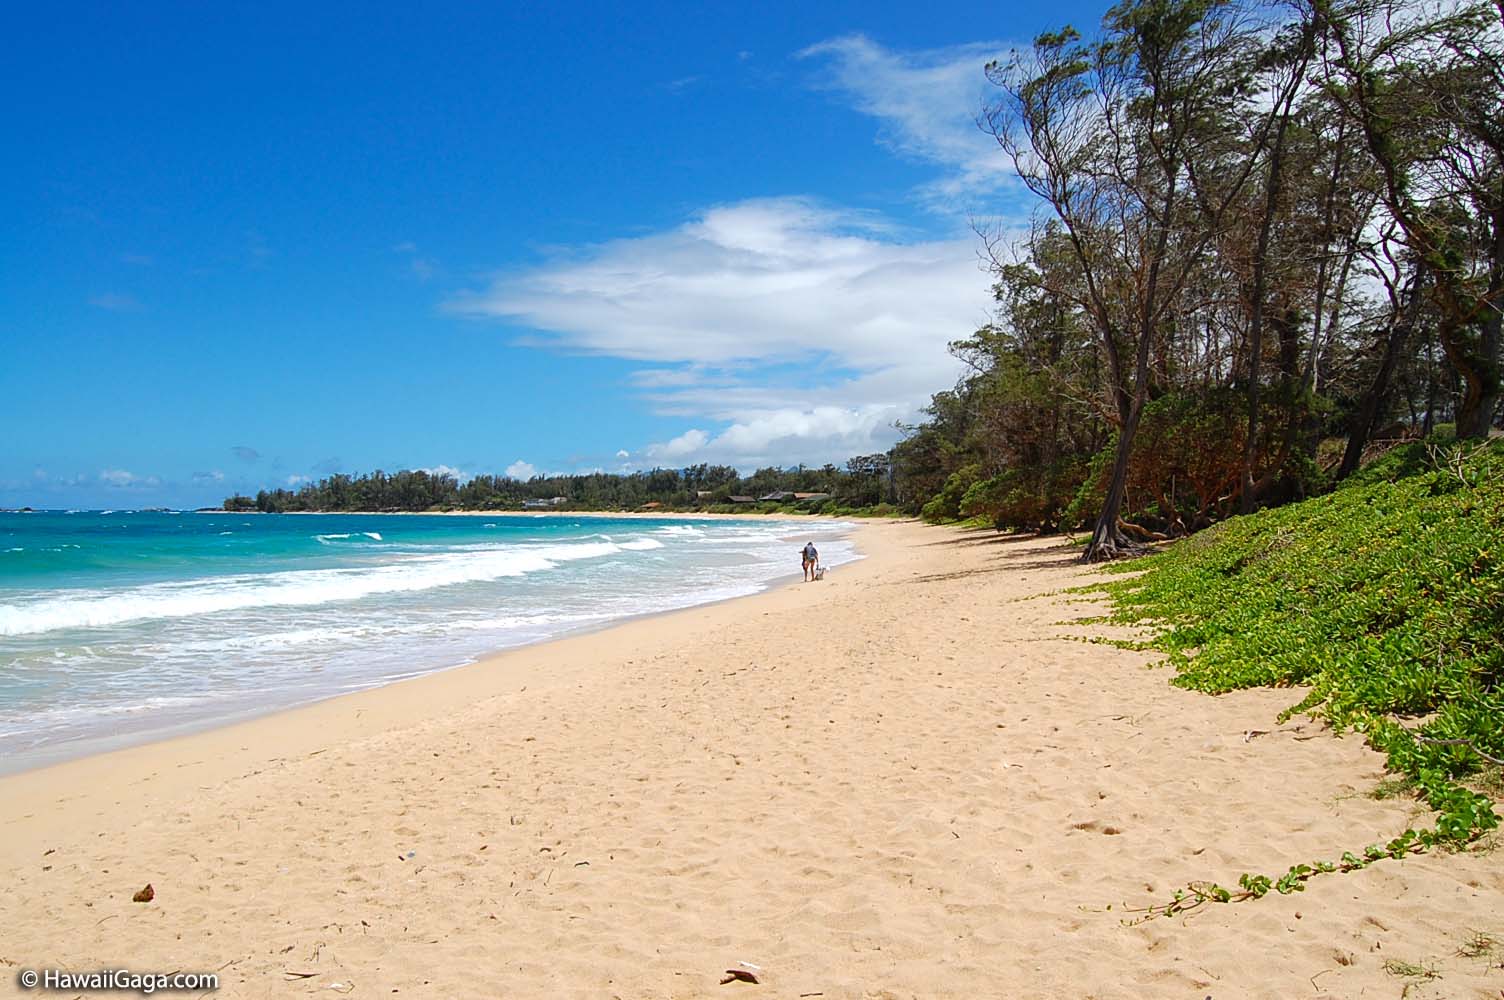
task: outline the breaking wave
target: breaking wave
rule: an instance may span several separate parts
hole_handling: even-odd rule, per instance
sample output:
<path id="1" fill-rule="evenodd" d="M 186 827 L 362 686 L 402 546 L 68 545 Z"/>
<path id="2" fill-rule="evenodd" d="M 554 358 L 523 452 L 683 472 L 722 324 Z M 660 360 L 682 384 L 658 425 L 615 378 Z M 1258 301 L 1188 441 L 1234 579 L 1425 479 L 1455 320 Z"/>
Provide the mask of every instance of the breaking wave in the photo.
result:
<path id="1" fill-rule="evenodd" d="M 547 571 L 567 562 L 605 557 L 626 550 L 658 548 L 662 543 L 644 539 L 622 543 L 596 542 L 513 546 L 404 557 L 379 566 L 279 572 L 261 575 L 236 575 L 191 581 L 143 585 L 116 592 L 86 590 L 0 606 L 0 636 L 29 635 L 65 629 L 101 627 L 132 621 L 208 615 L 245 609 L 281 606 L 312 606 L 356 600 L 372 595 L 419 591 Z"/>

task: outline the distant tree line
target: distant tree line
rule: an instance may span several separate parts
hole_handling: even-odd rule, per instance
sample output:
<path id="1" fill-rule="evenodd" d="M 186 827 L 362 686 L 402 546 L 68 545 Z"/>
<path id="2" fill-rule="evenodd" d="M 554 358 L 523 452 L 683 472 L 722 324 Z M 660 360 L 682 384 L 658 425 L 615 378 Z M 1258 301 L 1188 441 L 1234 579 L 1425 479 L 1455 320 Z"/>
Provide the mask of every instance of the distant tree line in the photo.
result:
<path id="1" fill-rule="evenodd" d="M 560 508 L 580 510 L 637 510 L 651 503 L 675 511 L 757 506 L 733 503 L 731 497 L 763 498 L 773 494 L 788 494 L 765 505 L 833 512 L 875 507 L 892 498 L 887 455 L 878 454 L 853 458 L 843 466 L 764 468 L 744 477 L 731 466 L 700 464 L 677 469 L 658 468 L 622 474 L 603 473 L 535 476 L 525 480 L 482 474 L 461 483 L 455 476 L 412 469 L 389 474 L 381 471 L 355 476 L 338 474 L 291 489 L 262 490 L 253 497 L 237 495 L 224 500 L 225 509 L 274 513 L 309 511 L 381 511 L 402 512 L 523 509 L 526 502 L 560 500 Z M 800 499 L 792 495 L 796 493 L 817 495 Z"/>

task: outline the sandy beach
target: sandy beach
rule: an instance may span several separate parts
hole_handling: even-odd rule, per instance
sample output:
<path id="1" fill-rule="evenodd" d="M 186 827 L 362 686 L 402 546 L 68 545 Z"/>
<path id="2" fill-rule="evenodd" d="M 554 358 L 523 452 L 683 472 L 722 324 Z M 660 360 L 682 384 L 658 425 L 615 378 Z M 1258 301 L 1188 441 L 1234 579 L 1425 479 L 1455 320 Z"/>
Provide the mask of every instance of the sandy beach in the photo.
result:
<path id="1" fill-rule="evenodd" d="M 817 583 L 640 620 L 234 726 L 0 778 L 1 956 L 8 991 L 22 968 L 218 971 L 222 997 L 1162 997 L 1495 997 L 1504 992 L 1504 958 L 1459 955 L 1472 931 L 1504 939 L 1504 867 L 1498 853 L 1432 854 L 1314 881 L 1306 892 L 1132 924 L 1130 913 L 1199 878 L 1233 885 L 1242 871 L 1273 873 L 1389 838 L 1429 817 L 1409 799 L 1372 799 L 1383 761 L 1356 736 L 1336 737 L 1308 720 L 1274 721 L 1299 693 L 1258 689 L 1215 698 L 1175 689 L 1150 655 L 1081 640 L 1111 630 L 1068 623 L 1103 607 L 1059 592 L 1091 578 L 1065 544 L 879 521 L 857 529 L 866 558 Z M 755 965 L 760 983 L 719 983 L 739 963 Z M 154 900 L 131 901 L 150 882 Z"/>

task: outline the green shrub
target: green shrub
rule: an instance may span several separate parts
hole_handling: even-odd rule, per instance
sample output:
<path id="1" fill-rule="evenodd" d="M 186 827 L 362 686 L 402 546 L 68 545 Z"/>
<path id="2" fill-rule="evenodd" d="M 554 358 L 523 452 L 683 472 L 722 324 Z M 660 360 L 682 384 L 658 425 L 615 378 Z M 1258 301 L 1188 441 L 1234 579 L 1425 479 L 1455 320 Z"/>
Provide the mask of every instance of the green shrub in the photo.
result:
<path id="1" fill-rule="evenodd" d="M 1306 713 L 1361 733 L 1388 758 L 1388 767 L 1414 779 L 1439 815 L 1437 831 L 1445 839 L 1462 840 L 1499 822 L 1488 800 L 1455 784 L 1493 759 L 1504 758 L 1504 462 L 1504 441 L 1481 446 L 1417 444 L 1395 449 L 1329 495 L 1225 522 L 1125 568 L 1145 571 L 1134 578 L 1108 583 L 1117 621 L 1152 624 L 1157 645 L 1177 669 L 1176 685 L 1213 694 L 1254 686 L 1309 685 L 1309 693 L 1283 714 Z"/>
<path id="2" fill-rule="evenodd" d="M 925 520 L 934 523 L 939 523 L 957 520 L 961 517 L 961 502 L 966 493 L 981 476 L 981 466 L 976 464 L 969 464 L 958 469 L 949 476 L 940 492 L 922 507 L 921 515 Z"/>

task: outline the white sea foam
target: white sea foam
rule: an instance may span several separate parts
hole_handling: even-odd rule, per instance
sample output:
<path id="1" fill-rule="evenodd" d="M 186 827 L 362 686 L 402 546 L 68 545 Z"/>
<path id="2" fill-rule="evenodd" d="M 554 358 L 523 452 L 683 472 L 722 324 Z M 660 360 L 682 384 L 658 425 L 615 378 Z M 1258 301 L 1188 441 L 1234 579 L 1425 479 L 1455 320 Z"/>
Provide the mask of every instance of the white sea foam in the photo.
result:
<path id="1" fill-rule="evenodd" d="M 322 544 L 328 545 L 333 542 L 353 539 L 362 537 L 377 541 L 383 541 L 382 535 L 378 532 L 361 532 L 320 534 L 314 536 L 315 540 Z"/>
<path id="2" fill-rule="evenodd" d="M 0 772 L 19 762 L 55 759 L 97 737 L 132 741 L 182 726 L 241 717 L 466 663 L 494 651 L 615 620 L 749 594 L 794 573 L 788 523 L 712 523 L 704 529 L 685 525 L 586 525 L 612 533 L 559 538 L 535 537 L 503 544 L 462 534 L 440 545 L 397 537 L 381 543 L 357 531 L 310 556 L 314 565 L 336 561 L 341 565 L 107 588 L 7 592 L 0 616 L 0 643 L 11 663 L 0 662 L 16 698 L 0 702 Z M 838 565 L 857 557 L 847 541 L 829 536 L 842 525 L 824 525 L 815 533 L 826 564 Z"/>
<path id="3" fill-rule="evenodd" d="M 196 581 L 146 585 L 116 592 L 86 590 L 48 596 L 17 604 L 0 605 L 0 635 L 37 634 L 61 629 L 100 627 L 138 620 L 177 618 L 272 606 L 315 606 L 381 594 L 416 591 L 522 575 L 553 569 L 560 563 L 599 558 L 623 551 L 623 546 L 603 541 L 569 544 L 520 545 L 410 557 L 375 567 L 295 571 L 258 575 L 236 575 Z"/>
<path id="4" fill-rule="evenodd" d="M 551 629 L 597 620 L 605 616 L 597 614 L 577 615 L 539 613 L 531 614 L 402 622 L 383 620 L 343 626 L 334 625 L 258 633 L 236 634 L 158 644 L 142 644 L 135 651 L 162 660 L 169 657 L 206 659 L 251 651 L 265 652 L 328 646 L 351 646 L 357 643 L 406 637 L 438 637 L 483 632 L 503 633 L 521 629 Z"/>
<path id="5" fill-rule="evenodd" d="M 185 725 L 236 718 L 473 661 L 487 653 L 619 619 L 751 594 L 794 573 L 791 554 L 811 532 L 828 566 L 855 559 L 848 541 L 830 537 L 843 526 L 828 523 L 802 530 L 785 522 L 603 524 L 584 520 L 582 532 L 549 537 L 568 526 L 557 521 L 523 541 L 460 531 L 438 543 L 397 533 L 389 541 L 355 530 L 313 546 L 281 571 L 86 589 L 6 590 L 0 598 L 0 667 L 10 685 L 0 703 L 0 773 L 20 761 L 53 759 L 97 736 L 133 740 Z M 234 535 L 255 541 L 256 532 L 245 528 Z"/>

